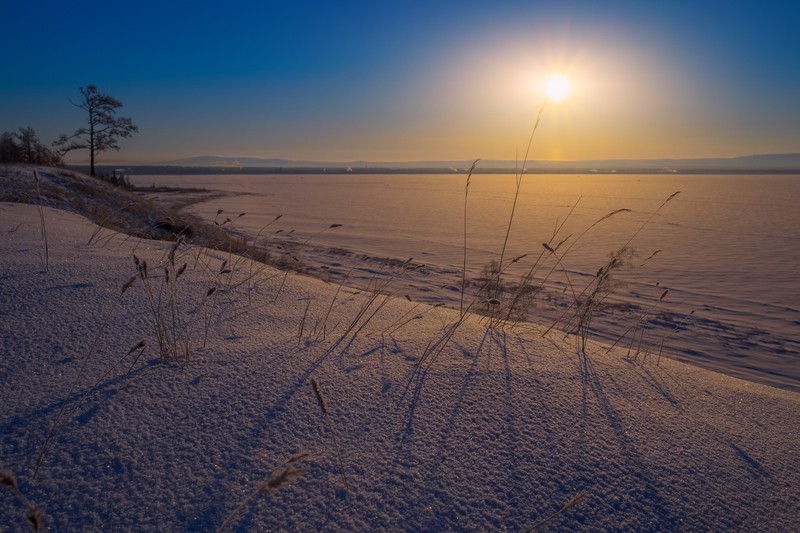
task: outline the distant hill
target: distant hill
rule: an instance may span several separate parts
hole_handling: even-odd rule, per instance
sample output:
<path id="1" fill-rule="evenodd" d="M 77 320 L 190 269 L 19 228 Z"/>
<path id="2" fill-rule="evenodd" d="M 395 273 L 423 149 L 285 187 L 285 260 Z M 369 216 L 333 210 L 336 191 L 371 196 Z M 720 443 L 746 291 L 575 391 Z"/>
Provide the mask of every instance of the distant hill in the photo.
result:
<path id="1" fill-rule="evenodd" d="M 283 174 L 300 173 L 315 174 L 372 173 L 466 173 L 473 160 L 453 160 L 397 162 L 352 161 L 344 162 L 290 160 L 277 158 L 238 157 L 205 155 L 151 164 L 110 164 L 98 166 L 98 171 L 109 173 L 113 171 L 141 175 L 154 174 Z M 639 174 L 656 173 L 678 173 L 737 174 L 770 173 L 800 174 L 800 153 L 763 154 L 729 158 L 661 159 L 626 159 L 559 161 L 533 160 L 526 164 L 526 173 L 562 173 L 581 174 L 596 173 L 600 174 L 615 173 Z M 518 164 L 511 160 L 481 160 L 476 167 L 476 173 L 514 173 Z M 88 165 L 71 165 L 75 170 L 88 170 Z"/>
<path id="2" fill-rule="evenodd" d="M 275 158 L 238 157 L 222 156 L 211 156 L 205 155 L 159 163 L 159 165 L 192 167 L 197 166 L 232 167 L 249 168 L 253 167 L 262 168 L 329 168 L 333 169 L 350 168 L 418 169 L 423 168 L 427 169 L 434 168 L 440 169 L 459 168 L 471 165 L 472 161 L 429 161 L 395 162 L 352 161 L 346 162 L 306 161 L 290 160 Z"/>

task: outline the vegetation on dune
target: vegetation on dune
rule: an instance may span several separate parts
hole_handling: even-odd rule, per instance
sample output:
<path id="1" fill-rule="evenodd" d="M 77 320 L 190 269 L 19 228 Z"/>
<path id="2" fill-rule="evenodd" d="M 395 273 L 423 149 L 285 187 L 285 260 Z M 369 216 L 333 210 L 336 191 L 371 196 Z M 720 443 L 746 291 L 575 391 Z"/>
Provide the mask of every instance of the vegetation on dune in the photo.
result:
<path id="1" fill-rule="evenodd" d="M 297 271 L 302 269 L 302 265 L 255 246 L 253 242 L 230 231 L 230 224 L 214 224 L 206 222 L 199 217 L 148 198 L 130 186 L 124 176 L 94 177 L 65 169 L 49 168 L 35 170 L 39 180 L 34 178 L 34 167 L 10 166 L 0 170 L 0 201 L 28 203 L 65 210 L 79 214 L 93 221 L 98 227 L 89 239 L 89 243 L 100 242 L 108 236 L 104 230 L 108 229 L 141 238 L 173 241 L 180 237 L 184 237 L 185 242 L 247 257 L 256 261 Z"/>

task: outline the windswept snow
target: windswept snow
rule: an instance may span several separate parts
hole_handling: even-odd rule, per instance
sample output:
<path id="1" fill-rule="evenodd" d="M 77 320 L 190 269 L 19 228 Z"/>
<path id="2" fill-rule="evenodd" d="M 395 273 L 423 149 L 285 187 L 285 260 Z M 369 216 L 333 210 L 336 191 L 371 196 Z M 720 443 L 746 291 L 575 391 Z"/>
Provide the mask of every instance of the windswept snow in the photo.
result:
<path id="1" fill-rule="evenodd" d="M 543 338 L 535 327 L 523 333 L 488 327 L 479 317 L 469 317 L 457 329 L 425 374 L 415 373 L 422 355 L 458 321 L 457 311 L 367 293 L 284 272 L 213 251 L 180 245 L 175 264 L 188 263 L 175 294 L 181 339 L 190 341 L 191 357 L 160 361 L 147 292 L 162 288 L 170 243 L 141 240 L 104 231 L 105 239 L 86 245 L 96 226 L 79 216 L 46 208 L 48 272 L 37 207 L 0 202 L 0 466 L 14 473 L 21 493 L 41 510 L 42 523 L 52 531 L 214 531 L 274 470 L 298 453 L 307 452 L 300 477 L 275 491 L 259 493 L 232 518 L 231 529 L 245 531 L 523 531 L 555 513 L 573 496 L 586 492 L 587 500 L 548 521 L 545 530 L 714 531 L 792 531 L 800 526 L 800 395 L 744 381 L 666 359 L 632 360 L 623 352 L 592 343 L 585 356 L 576 354 L 573 338 Z M 23 502 L 9 487 L 0 486 L 0 531 L 19 531 L 27 528 Z M 139 279 L 121 296 L 122 287 L 137 273 L 132 256 L 148 263 L 148 280 Z M 310 385 L 312 376 L 321 385 L 330 419 L 328 424 Z M 148 343 L 138 362 L 129 350 L 143 339 Z M 46 441 L 50 444 L 35 479 L 31 477 Z"/>

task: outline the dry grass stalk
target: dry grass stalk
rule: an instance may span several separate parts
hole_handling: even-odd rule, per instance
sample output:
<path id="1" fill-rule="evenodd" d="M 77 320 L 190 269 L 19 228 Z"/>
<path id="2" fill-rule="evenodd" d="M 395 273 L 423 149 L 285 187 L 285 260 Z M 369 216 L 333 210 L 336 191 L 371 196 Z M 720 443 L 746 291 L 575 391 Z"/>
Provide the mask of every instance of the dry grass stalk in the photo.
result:
<path id="1" fill-rule="evenodd" d="M 649 305 L 643 308 L 638 315 L 634 323 L 623 332 L 607 349 L 606 353 L 610 353 L 620 342 L 631 334 L 628 349 L 626 356 L 630 357 L 638 333 L 639 339 L 634 357 L 635 362 L 641 352 L 641 347 L 645 331 L 643 325 L 647 320 L 656 310 L 660 303 L 667 295 L 670 290 L 663 290 L 659 298 Z M 656 283 L 656 288 L 659 288 L 659 283 Z"/>
<path id="2" fill-rule="evenodd" d="M 302 318 L 298 328 L 298 344 L 301 344 L 304 331 L 309 309 L 311 303 L 311 299 L 308 299 L 306 304 Z"/>
<path id="3" fill-rule="evenodd" d="M 639 339 L 634 360 L 637 360 L 639 355 L 642 351 L 642 344 L 646 327 L 641 327 L 640 332 Z M 668 294 L 670 290 L 666 289 L 661 294 L 659 298 L 651 307 L 649 311 L 650 314 L 654 313 L 656 309 Z M 636 324 L 643 324 L 645 320 L 643 310 L 642 316 Z M 636 335 L 634 331 L 634 333 L 629 349 L 628 355 L 629 355 Z M 646 360 L 649 350 L 643 354 L 643 362 Z"/>
<path id="4" fill-rule="evenodd" d="M 135 366 L 147 345 L 146 341 L 143 338 L 138 344 L 134 346 L 129 350 L 128 355 L 138 350 L 138 353 L 135 358 L 126 374 L 130 374 Z"/>
<path id="5" fill-rule="evenodd" d="M 337 458 L 339 465 L 343 483 L 345 489 L 349 491 L 349 486 L 346 475 L 340 449 L 331 417 L 321 388 L 316 379 L 312 377 L 310 381 L 312 389 L 316 397 L 321 410 L 328 426 L 336 452 Z"/>
<path id="6" fill-rule="evenodd" d="M 556 245 L 552 244 L 563 228 L 566 221 L 570 218 L 581 199 L 579 198 L 573 206 L 561 224 L 557 224 L 549 241 L 543 244 L 544 249 L 527 273 L 523 277 L 520 283 L 519 288 L 509 308 L 507 320 L 511 319 L 512 314 L 516 309 L 519 319 L 514 323 L 515 327 L 519 320 L 526 314 L 531 301 L 521 308 L 516 308 L 524 292 L 524 290 L 533 277 L 534 272 L 545 255 L 549 254 L 556 258 L 554 264 L 538 284 L 534 291 L 540 291 L 556 270 L 560 267 L 564 273 L 573 296 L 573 302 L 568 309 L 572 308 L 577 302 L 574 289 L 563 266 L 563 260 L 571 251 L 574 246 L 591 230 L 602 222 L 622 213 L 630 212 L 630 209 L 623 208 L 615 210 L 603 216 L 588 227 L 575 238 L 570 235 L 564 238 Z M 571 241 L 560 257 L 556 254 L 567 241 Z M 589 287 L 585 287 L 580 296 L 583 296 Z M 566 313 L 559 320 L 568 314 Z"/>
<path id="7" fill-rule="evenodd" d="M 605 300 L 613 291 L 615 287 L 614 274 L 620 269 L 630 264 L 629 260 L 634 252 L 628 248 L 623 248 L 613 253 L 608 263 L 599 269 L 595 277 L 588 286 L 587 296 L 581 299 L 576 297 L 575 314 L 576 329 L 578 334 L 578 351 L 584 354 L 590 330 L 591 323 L 595 313 Z"/>
<path id="8" fill-rule="evenodd" d="M 504 259 L 517 205 L 523 177 L 535 133 L 538 128 L 544 110 L 548 102 L 546 97 L 536 117 L 528 142 L 522 164 L 519 168 L 515 177 L 515 194 L 513 199 L 511 212 L 505 236 L 498 263 L 500 272 L 504 269 Z"/>
<path id="9" fill-rule="evenodd" d="M 185 263 L 178 266 L 177 258 L 185 241 L 183 237 L 179 237 L 168 249 L 164 271 L 163 283 L 157 283 L 150 278 L 146 261 L 140 260 L 137 256 L 133 256 L 134 262 L 142 280 L 142 284 L 150 311 L 150 317 L 154 335 L 157 341 L 161 359 L 165 361 L 180 358 L 185 362 L 189 361 L 194 340 L 194 329 L 196 319 L 192 320 L 189 316 L 200 317 L 199 311 L 203 308 L 208 300 L 217 290 L 215 285 L 207 290 L 204 298 L 200 300 L 193 312 L 185 312 L 180 296 L 179 281 L 189 265 Z M 206 316 L 203 344 L 205 346 L 210 325 L 210 316 Z M 220 271 L 225 271 L 225 262 Z"/>
<path id="10" fill-rule="evenodd" d="M 632 249 L 624 247 L 611 254 L 611 259 L 602 267 L 598 271 L 590 283 L 577 295 L 573 295 L 573 300 L 560 316 L 542 333 L 542 337 L 546 336 L 553 328 L 563 321 L 570 311 L 574 309 L 574 318 L 566 323 L 567 328 L 569 324 L 574 323 L 578 351 L 584 353 L 592 319 L 596 310 L 611 293 L 614 287 L 615 280 L 612 274 L 617 270 L 630 264 L 629 259 L 633 253 Z"/>
<path id="11" fill-rule="evenodd" d="M 44 268 L 45 272 L 49 272 L 49 247 L 44 212 L 42 205 L 42 198 L 40 188 L 40 178 L 38 170 L 35 168 L 33 172 L 35 180 L 37 196 L 37 210 L 39 215 L 41 232 L 41 238 L 43 239 L 45 247 L 45 253 Z"/>
<path id="12" fill-rule="evenodd" d="M 629 265 L 629 262 L 619 260 L 632 255 L 631 243 L 665 206 L 681 192 L 677 191 L 664 200 L 659 206 L 636 230 L 622 247 L 612 255 L 612 260 L 599 270 L 595 277 L 573 301 L 564 312 L 541 336 L 547 335 L 557 324 L 561 322 L 570 310 L 575 308 L 576 329 L 579 335 L 578 340 L 578 351 L 584 351 L 592 317 L 599 304 L 610 294 L 612 288 L 611 281 L 611 272 L 624 265 Z M 586 230 L 590 229 L 599 223 L 617 214 L 629 210 L 623 209 L 618 209 L 601 218 Z M 641 315 L 636 323 L 630 328 L 613 344 L 612 348 L 633 329 L 634 333 L 643 319 Z M 647 258 L 642 264 L 644 264 L 657 255 L 660 251 L 656 251 Z M 667 294 L 663 293 L 659 301 Z"/>
<path id="13" fill-rule="evenodd" d="M 284 286 L 289 274 L 290 270 L 289 268 L 286 268 L 282 281 L 272 303 L 277 303 Z M 299 263 L 299 259 L 295 256 L 288 253 L 284 255 L 289 257 L 297 263 Z"/>
<path id="14" fill-rule="evenodd" d="M 8 487 L 17 497 L 26 508 L 26 518 L 30 526 L 35 533 L 38 533 L 42 527 L 41 511 L 34 502 L 27 498 L 20 489 L 15 477 L 11 471 L 4 468 L 0 468 L 0 485 Z"/>
<path id="15" fill-rule="evenodd" d="M 342 224 L 341 224 L 333 223 L 335 224 L 331 224 L 327 227 L 321 230 L 309 237 L 304 241 L 303 241 L 302 245 L 308 245 L 309 242 L 317 237 L 323 233 L 335 228 L 342 227 Z"/>
<path id="16" fill-rule="evenodd" d="M 253 266 L 256 261 L 255 257 L 250 256 L 251 261 L 249 265 L 249 272 L 247 281 L 248 285 L 248 303 L 252 303 L 251 296 L 252 288 L 253 270 Z M 275 216 L 275 218 L 268 223 L 262 227 L 256 235 L 253 241 L 253 246 L 255 249 L 258 245 L 258 240 L 263 232 L 265 230 L 274 223 L 282 217 L 280 214 Z"/>
<path id="17" fill-rule="evenodd" d="M 659 206 L 650 216 L 636 231 L 623 246 L 626 247 L 630 245 L 631 243 L 638 235 L 658 214 L 666 205 L 678 195 L 682 191 L 677 191 L 673 193 L 665 200 Z"/>
<path id="18" fill-rule="evenodd" d="M 444 306 L 443 301 L 434 305 L 425 305 L 424 310 L 418 314 L 413 314 L 423 303 L 417 303 L 383 330 L 380 333 L 381 336 L 387 335 L 391 337 L 394 333 L 413 321 L 422 319 L 427 314 L 433 310 Z M 406 297 L 409 301 L 413 301 L 407 295 Z M 374 335 L 373 333 L 366 336 Z"/>
<path id="19" fill-rule="evenodd" d="M 662 337 L 660 342 L 657 363 L 659 366 L 663 351 L 664 344 L 667 338 L 680 329 L 694 314 L 696 310 L 691 310 L 689 314 L 684 316 L 678 324 L 671 330 L 666 331 Z"/>
<path id="20" fill-rule="evenodd" d="M 530 533 L 544 526 L 553 520 L 558 516 L 575 507 L 585 502 L 588 498 L 588 493 L 581 491 L 568 500 L 561 508 L 544 519 L 536 523 L 529 528 L 525 530 L 525 533 Z"/>
<path id="21" fill-rule="evenodd" d="M 234 520 L 245 507 L 257 496 L 262 493 L 267 492 L 272 493 L 287 485 L 303 473 L 304 469 L 296 467 L 297 463 L 307 458 L 308 453 L 300 453 L 287 460 L 282 466 L 275 470 L 264 480 L 232 511 L 227 516 L 223 522 L 215 531 L 220 532 L 231 526 Z"/>
<path id="22" fill-rule="evenodd" d="M 438 340 L 430 342 L 411 375 L 401 398 L 405 396 L 415 378 L 422 380 L 430 367 L 442 352 L 456 331 L 464 321 L 466 315 L 474 304 L 475 300 L 465 310 L 463 306 L 463 298 L 465 281 L 462 276 L 462 298 L 459 318 L 451 324 L 443 329 Z M 509 265 L 504 264 L 505 256 L 521 188 L 522 179 L 531 149 L 532 142 L 548 100 L 546 97 L 536 116 L 527 145 L 522 164 L 517 170 L 515 177 L 515 192 L 505 236 L 497 265 L 496 274 L 497 278 L 493 284 L 489 281 L 483 284 L 482 290 L 487 291 L 491 287 L 501 287 L 500 276 Z M 464 243 L 464 255 L 466 255 L 466 197 L 468 193 L 469 177 L 465 194 Z M 498 294 L 487 294 L 486 302 L 499 301 Z M 477 159 L 470 170 L 470 177 L 473 171 Z M 466 271 L 466 259 L 464 259 L 463 271 Z M 495 324 L 491 319 L 490 326 Z M 422 363 L 426 363 L 423 371 Z M 492 318 L 494 315 L 494 309 L 492 309 Z"/>
<path id="23" fill-rule="evenodd" d="M 537 258 L 522 277 L 509 306 L 506 318 L 506 321 L 510 321 L 516 310 L 518 318 L 512 325 L 513 328 L 526 314 L 531 303 L 529 300 L 521 309 L 517 307 L 523 297 L 529 292 L 528 285 L 534 277 L 534 274 L 547 253 L 547 249 L 543 249 Z M 561 222 L 556 221 L 553 233 L 547 243 L 548 245 L 552 246 L 552 244 L 574 212 L 581 199 L 580 196 Z M 542 279 L 534 290 L 538 291 L 542 289 L 544 285 L 557 267 L 555 263 L 547 275 Z M 554 249 L 558 249 L 571 237 L 567 237 L 557 244 Z"/>
<path id="24" fill-rule="evenodd" d="M 463 221 L 463 255 L 462 276 L 460 300 L 460 313 L 463 317 L 464 311 L 464 298 L 466 282 L 467 245 L 467 213 L 469 188 L 473 172 L 479 160 L 477 158 L 472 164 L 469 170 L 465 186 L 464 202 Z"/>
<path id="25" fill-rule="evenodd" d="M 352 272 L 355 267 L 352 267 L 340 282 L 323 319 L 321 326 L 317 328 L 316 339 L 319 339 L 321 334 L 323 342 L 325 340 L 327 333 L 327 323 L 335 303 L 340 292 L 345 282 L 350 276 Z"/>
<path id="26" fill-rule="evenodd" d="M 332 348 L 326 353 L 329 353 L 352 333 L 354 339 L 372 320 L 388 302 L 393 297 L 397 295 L 397 289 L 390 292 L 387 290 L 394 282 L 398 278 L 407 272 L 412 266 L 412 258 L 409 258 L 400 265 L 400 270 L 380 281 L 378 273 L 372 278 L 366 290 L 369 296 L 364 299 L 358 311 L 346 329 L 332 345 Z M 377 299 L 383 295 L 383 299 L 368 316 L 364 318 Z"/>

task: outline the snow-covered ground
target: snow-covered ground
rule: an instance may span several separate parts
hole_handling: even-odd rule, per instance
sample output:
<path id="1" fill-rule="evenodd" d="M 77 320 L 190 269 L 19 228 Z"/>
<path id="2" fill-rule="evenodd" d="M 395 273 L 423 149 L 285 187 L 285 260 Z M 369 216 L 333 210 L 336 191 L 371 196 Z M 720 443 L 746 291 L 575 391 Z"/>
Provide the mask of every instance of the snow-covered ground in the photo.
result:
<path id="1" fill-rule="evenodd" d="M 46 208 L 47 253 L 36 206 L 0 202 L 0 466 L 14 473 L 22 497 L 8 486 L 0 486 L 0 531 L 26 530 L 25 499 L 38 507 L 44 527 L 54 531 L 208 531 L 221 526 L 240 531 L 523 531 L 558 512 L 573 496 L 585 494 L 585 499 L 540 527 L 547 530 L 715 531 L 792 531 L 800 525 L 800 395 L 740 380 L 666 359 L 629 360 L 623 352 L 593 344 L 579 357 L 573 339 L 543 339 L 535 327 L 523 333 L 488 327 L 478 316 L 460 322 L 458 311 L 364 293 L 211 251 L 180 244 L 170 267 L 169 243 L 141 240 L 104 230 L 104 238 L 86 245 L 96 226 L 77 215 Z M 294 465 L 303 470 L 295 480 L 248 498 L 271 474 L 300 452 L 309 455 Z M 156 316 L 171 327 L 165 335 L 190 353 L 161 359 L 153 326 Z M 328 412 L 326 417 L 310 382 L 318 382 Z M 149 266 L 144 280 L 133 256 Z M 188 267 L 176 282 L 175 273 L 184 262 Z"/>

